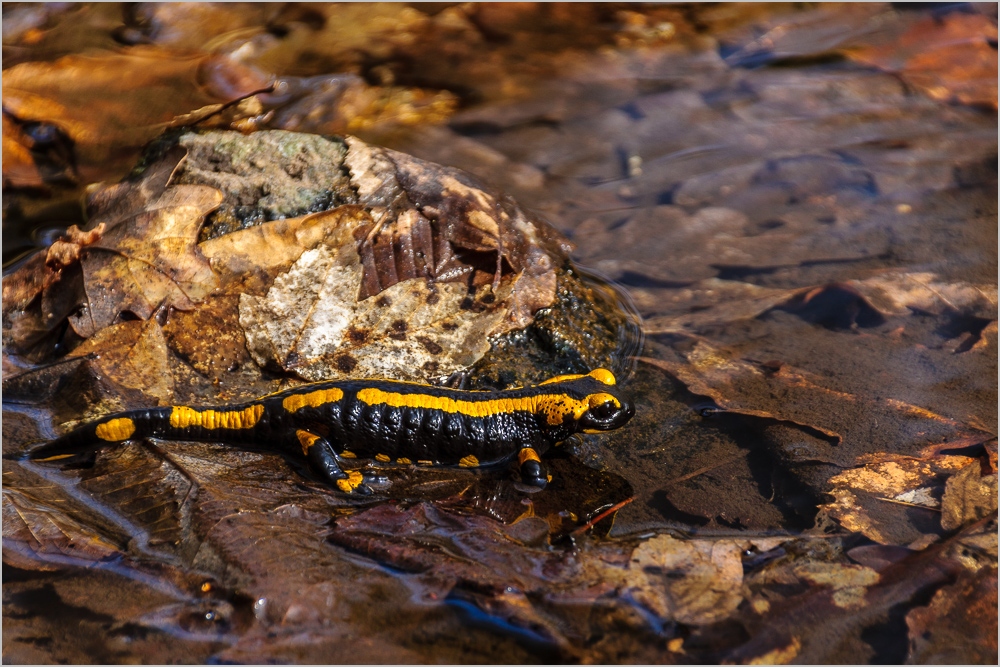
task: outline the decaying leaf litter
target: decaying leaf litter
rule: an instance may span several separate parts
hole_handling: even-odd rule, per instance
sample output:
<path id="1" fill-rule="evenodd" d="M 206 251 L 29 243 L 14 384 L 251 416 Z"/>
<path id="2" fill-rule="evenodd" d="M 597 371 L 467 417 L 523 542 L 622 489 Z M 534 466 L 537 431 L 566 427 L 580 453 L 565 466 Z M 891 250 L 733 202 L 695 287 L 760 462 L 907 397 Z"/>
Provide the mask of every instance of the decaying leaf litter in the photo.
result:
<path id="1" fill-rule="evenodd" d="M 428 13 L 406 9 L 389 29 L 375 11 L 358 20 L 379 45 L 336 51 L 293 73 L 304 81 L 330 66 L 369 76 L 312 78 L 313 99 L 339 99 L 327 118 L 306 115 L 310 98 L 297 91 L 274 109 L 284 128 L 338 131 L 336 113 L 364 98 L 366 81 L 419 91 L 408 99 L 463 100 L 447 125 L 427 126 L 448 116 L 359 115 L 351 128 L 364 140 L 478 173 L 542 214 L 577 245 L 575 257 L 622 282 L 646 321 L 647 343 L 630 384 L 641 408 L 628 432 L 577 444 L 558 475 L 592 491 L 565 489 L 522 505 L 499 478 L 393 477 L 393 487 L 419 503 L 351 509 L 316 484 L 302 482 L 267 455 L 208 447 L 131 449 L 99 458 L 74 488 L 31 471 L 14 484 L 5 465 L 5 512 L 33 500 L 56 524 L 20 509 L 42 542 L 17 537 L 19 580 L 5 584 L 5 608 L 33 611 L 30 591 L 95 612 L 74 632 L 53 631 L 43 618 L 24 623 L 17 638 L 52 637 L 50 645 L 5 639 L 5 649 L 79 656 L 73 632 L 103 636 L 88 655 L 164 655 L 167 632 L 224 659 L 323 660 L 340 654 L 382 660 L 468 659 L 618 661 L 914 661 L 995 659 L 996 495 L 996 300 L 995 117 L 962 104 L 995 99 L 995 60 L 956 78 L 951 48 L 979 53 L 995 32 L 996 16 L 954 13 L 939 17 L 876 6 L 849 15 L 833 7 L 773 14 L 729 7 L 688 14 L 672 8 L 625 11 L 597 6 L 578 19 L 551 9 L 477 7 Z M 251 196 L 258 217 L 275 222 L 247 229 L 249 203 L 231 198 L 208 216 L 197 246 L 212 267 L 223 256 L 234 279 L 188 310 L 164 307 L 107 339 L 164 331 L 174 400 L 235 399 L 281 386 L 257 370 L 261 360 L 276 374 L 289 355 L 254 356 L 242 343 L 240 293 L 266 300 L 272 281 L 327 235 L 324 208 L 348 205 L 332 176 L 328 195 L 312 194 L 286 208 Z M 85 398 L 71 399 L 55 383 L 21 377 L 14 388 L 43 384 L 54 397 L 55 425 L 151 398 L 112 371 L 92 372 L 92 352 L 63 362 Z M 257 35 L 255 68 L 281 75 L 316 30 L 339 30 L 329 14 L 288 9 L 267 19 L 291 27 L 282 38 Z M 192 32 L 167 6 L 138 8 L 117 35 L 179 49 Z M 118 571 L 160 587 L 147 608 L 90 602 L 86 592 Z M 93 556 L 125 553 L 116 565 L 38 578 L 38 555 L 76 543 Z M 559 516 L 561 502 L 583 502 L 597 511 L 626 501 L 610 527 L 612 541 L 565 535 L 586 518 Z M 474 260 L 472 288 L 501 291 L 517 272 L 488 244 Z M 239 268 L 238 237 L 274 225 L 274 267 Z M 587 23 L 609 28 L 577 30 L 572 41 L 553 40 L 529 67 L 515 62 L 541 28 Z M 5 411 L 5 449 L 45 433 L 24 402 Z M 891 49 L 914 38 L 944 43 L 940 64 Z M 49 330 L 40 310 L 19 324 L 36 336 L 22 354 L 40 354 Z M 92 507 L 92 498 L 116 513 L 51 515 L 51 506 Z M 126 650 L 120 640 L 135 619 L 154 631 Z M 523 380 L 503 371 L 504 360 L 481 360 L 493 383 Z M 5 380 L 29 367 L 5 342 Z M 978 614 L 989 620 L 972 629 L 931 619 Z M 219 346 L 205 345 L 183 322 L 221 332 Z M 395 238 L 380 227 L 370 239 L 373 258 Z M 465 57 L 466 68 L 442 69 L 441 50 Z M 269 545 L 275 515 L 292 540 Z M 567 289 L 558 278 L 550 293 L 563 310 Z M 235 98 L 270 81 L 266 75 L 229 95 Z M 59 163 L 50 149 L 39 174 Z M 233 185 L 194 179 L 175 185 Z M 558 256 L 559 241 L 539 245 Z"/>

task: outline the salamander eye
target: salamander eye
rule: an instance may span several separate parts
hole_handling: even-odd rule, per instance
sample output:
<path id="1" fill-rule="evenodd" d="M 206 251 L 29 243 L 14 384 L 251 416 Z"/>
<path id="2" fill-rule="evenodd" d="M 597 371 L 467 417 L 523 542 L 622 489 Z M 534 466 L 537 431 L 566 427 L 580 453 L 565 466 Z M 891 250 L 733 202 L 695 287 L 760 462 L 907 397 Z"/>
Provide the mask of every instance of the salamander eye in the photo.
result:
<path id="1" fill-rule="evenodd" d="M 590 408 L 589 411 L 593 417 L 599 420 L 603 420 L 611 418 L 615 413 L 618 408 L 612 401 L 606 401 Z"/>

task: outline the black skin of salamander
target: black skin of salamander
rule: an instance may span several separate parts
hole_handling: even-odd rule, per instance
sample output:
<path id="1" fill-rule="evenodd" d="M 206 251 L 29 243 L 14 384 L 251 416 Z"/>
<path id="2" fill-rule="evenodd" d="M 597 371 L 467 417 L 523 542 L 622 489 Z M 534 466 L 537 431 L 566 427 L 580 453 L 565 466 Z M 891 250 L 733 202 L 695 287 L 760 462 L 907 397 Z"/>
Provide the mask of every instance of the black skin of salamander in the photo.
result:
<path id="1" fill-rule="evenodd" d="M 238 429 L 175 428 L 169 424 L 172 407 L 137 410 L 106 416 L 26 453 L 28 458 L 37 459 L 83 453 L 118 443 L 102 441 L 95 434 L 97 424 L 119 417 L 132 419 L 136 428 L 129 440 L 147 437 L 176 441 L 215 442 L 253 447 L 303 457 L 303 446 L 295 433 L 301 430 L 320 437 L 307 456 L 313 470 L 333 483 L 347 477 L 338 464 L 340 453 L 347 450 L 360 459 L 370 459 L 381 454 L 393 461 L 403 457 L 413 462 L 431 461 L 438 466 L 454 466 L 470 454 L 478 458 L 478 466 L 490 466 L 508 462 L 529 446 L 540 456 L 575 432 L 614 429 L 624 425 L 634 414 L 633 406 L 618 389 L 586 376 L 574 380 L 498 392 L 470 392 L 419 384 L 376 380 L 333 381 L 302 385 L 246 404 L 193 408 L 197 410 L 238 411 L 261 404 L 264 412 L 252 428 Z M 384 404 L 368 405 L 357 398 L 358 391 L 373 388 L 392 393 L 416 394 L 478 401 L 527 397 L 542 394 L 564 394 L 579 400 L 596 393 L 611 394 L 621 406 L 599 421 L 586 415 L 578 422 L 568 415 L 560 425 L 549 424 L 545 415 L 523 411 L 503 412 L 483 417 L 420 407 L 394 407 Z M 284 398 L 333 388 L 343 391 L 342 399 L 290 412 L 283 407 Z M 542 463 L 529 459 L 521 464 L 522 481 L 543 488 L 548 477 Z"/>

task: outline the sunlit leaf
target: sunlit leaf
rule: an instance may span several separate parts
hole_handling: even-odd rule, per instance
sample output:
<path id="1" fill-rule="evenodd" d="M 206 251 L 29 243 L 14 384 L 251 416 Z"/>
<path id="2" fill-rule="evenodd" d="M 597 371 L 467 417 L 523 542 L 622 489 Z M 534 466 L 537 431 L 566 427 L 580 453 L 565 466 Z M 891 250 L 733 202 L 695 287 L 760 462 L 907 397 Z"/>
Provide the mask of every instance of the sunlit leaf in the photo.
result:
<path id="1" fill-rule="evenodd" d="M 509 314 L 507 300 L 513 280 L 505 280 L 496 294 L 483 289 L 473 296 L 462 283 L 430 284 L 423 278 L 397 283 L 374 297 L 359 301 L 363 269 L 354 244 L 353 230 L 346 226 L 339 229 L 339 244 L 326 245 L 304 252 L 288 272 L 278 277 L 265 298 L 243 294 L 240 303 L 240 322 L 245 331 L 250 352 L 261 366 L 276 365 L 311 380 L 361 376 L 424 379 L 443 376 L 470 366 L 489 349 L 488 335 L 502 329 Z"/>

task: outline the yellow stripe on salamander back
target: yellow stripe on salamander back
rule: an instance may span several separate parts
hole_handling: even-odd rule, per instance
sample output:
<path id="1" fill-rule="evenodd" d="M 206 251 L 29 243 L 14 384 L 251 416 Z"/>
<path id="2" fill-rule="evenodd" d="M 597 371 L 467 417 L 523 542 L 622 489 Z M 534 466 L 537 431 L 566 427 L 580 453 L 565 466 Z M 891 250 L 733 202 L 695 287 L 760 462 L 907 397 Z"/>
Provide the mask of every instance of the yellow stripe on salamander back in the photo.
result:
<path id="1" fill-rule="evenodd" d="M 418 393 L 404 393 L 386 392 L 376 388 L 367 388 L 358 392 L 357 398 L 368 405 L 384 404 L 394 407 L 403 407 L 433 409 L 475 417 L 480 417 L 517 412 L 527 412 L 544 415 L 549 426 L 563 424 L 568 415 L 578 420 L 589 407 L 587 400 L 578 400 L 563 394 L 545 394 L 525 397 L 492 399 L 477 401 L 471 401 Z"/>
<path id="2" fill-rule="evenodd" d="M 295 412 L 305 407 L 318 407 L 325 404 L 337 402 L 343 398 L 343 391 L 338 388 L 328 388 L 301 394 L 293 394 L 283 399 L 282 405 L 285 410 L 289 412 Z"/>
<path id="3" fill-rule="evenodd" d="M 418 393 L 404 393 L 388 392 L 375 388 L 367 388 L 359 391 L 356 398 L 369 405 L 385 404 L 394 407 L 404 407 L 433 409 L 451 413 L 458 413 L 473 417 L 484 417 L 492 415 L 519 411 L 534 412 L 539 396 L 528 397 L 493 399 L 478 401 L 471 401 Z"/>
<path id="4" fill-rule="evenodd" d="M 256 404 L 240 410 L 222 411 L 210 409 L 201 411 L 185 406 L 175 406 L 172 410 L 169 420 L 172 427 L 180 429 L 189 428 L 201 428 L 209 430 L 221 429 L 234 430 L 249 429 L 255 426 L 263 414 L 265 407 L 261 404 Z"/>
<path id="5" fill-rule="evenodd" d="M 117 442 L 127 440 L 132 436 L 136 429 L 134 421 L 130 418 L 126 418 L 122 417 L 109 420 L 96 426 L 95 433 L 97 437 L 103 440 L 111 442 Z"/>

